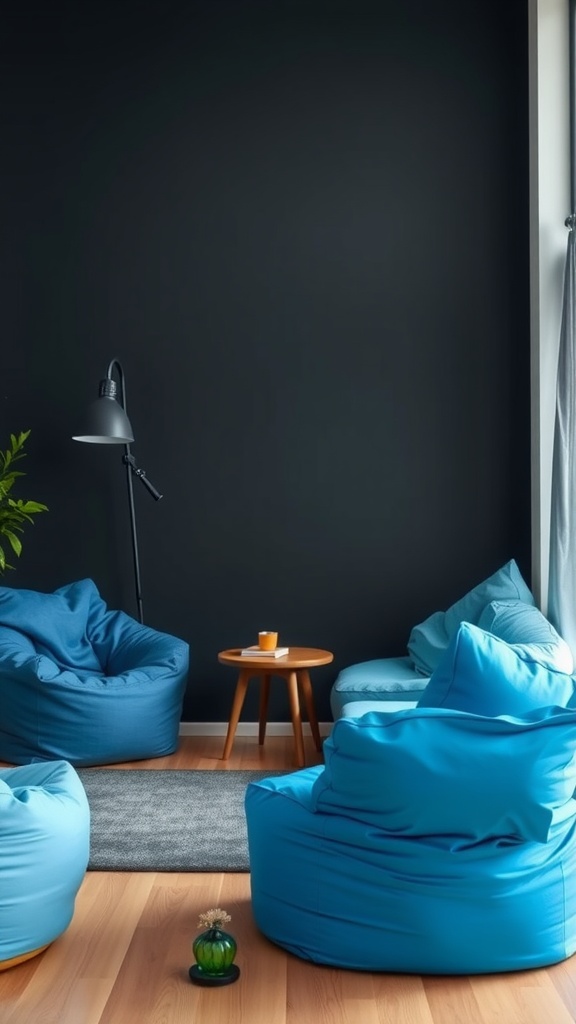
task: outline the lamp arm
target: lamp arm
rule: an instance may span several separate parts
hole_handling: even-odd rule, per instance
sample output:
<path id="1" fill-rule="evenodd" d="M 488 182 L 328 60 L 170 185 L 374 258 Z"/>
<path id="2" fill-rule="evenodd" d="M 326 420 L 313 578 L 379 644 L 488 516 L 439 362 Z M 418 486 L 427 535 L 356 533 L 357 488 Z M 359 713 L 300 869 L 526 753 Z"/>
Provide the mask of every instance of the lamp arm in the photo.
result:
<path id="1" fill-rule="evenodd" d="M 141 480 L 141 481 L 152 496 L 156 501 L 160 500 L 163 496 L 154 486 L 147 477 L 145 471 L 137 466 L 134 457 L 128 449 L 123 457 L 124 464 L 130 467 L 132 474 Z"/>
<path id="2" fill-rule="evenodd" d="M 106 377 L 113 380 L 113 370 L 116 366 L 119 376 L 121 385 L 123 405 L 125 400 L 126 395 L 124 371 L 123 370 L 122 365 L 118 358 L 113 358 L 109 364 L 106 373 Z"/>
<path id="3" fill-rule="evenodd" d="M 132 454 L 129 444 L 126 444 L 123 459 L 124 464 L 130 467 L 132 474 L 139 478 L 149 492 L 156 501 L 160 500 L 163 496 L 148 479 L 144 470 L 138 467 Z M 122 405 L 127 416 L 127 406 L 125 378 L 121 362 L 116 358 L 113 358 L 110 362 L 107 369 L 107 381 L 113 381 L 113 373 L 114 367 L 116 367 L 120 381 Z"/>

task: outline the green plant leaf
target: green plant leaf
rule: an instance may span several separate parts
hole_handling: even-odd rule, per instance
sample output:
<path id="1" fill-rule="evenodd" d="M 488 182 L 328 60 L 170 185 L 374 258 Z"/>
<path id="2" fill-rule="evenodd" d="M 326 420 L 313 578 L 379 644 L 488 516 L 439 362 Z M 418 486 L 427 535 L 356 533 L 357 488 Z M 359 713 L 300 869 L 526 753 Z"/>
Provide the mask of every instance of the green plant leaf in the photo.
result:
<path id="1" fill-rule="evenodd" d="M 12 484 L 16 478 L 25 476 L 25 472 L 11 469 L 9 473 L 2 473 L 2 480 L 5 484 L 8 480 Z"/>
<path id="2" fill-rule="evenodd" d="M 48 511 L 48 507 L 40 503 L 32 501 L 27 501 L 23 502 L 19 501 L 17 504 L 20 511 L 25 514 L 33 514 L 44 511 Z"/>
<path id="3" fill-rule="evenodd" d="M 48 511 L 48 507 L 42 503 L 22 498 L 14 499 L 11 495 L 13 486 L 26 474 L 14 469 L 14 463 L 25 457 L 26 453 L 23 449 L 31 431 L 27 430 L 14 434 L 10 434 L 10 447 L 5 451 L 0 451 L 0 536 L 5 537 L 16 555 L 20 556 L 22 549 L 22 542 L 18 534 L 22 533 L 26 523 L 34 523 L 33 516 L 44 511 Z M 0 545 L 0 575 L 7 569 L 15 568 L 7 562 L 4 549 Z"/>
<path id="4" fill-rule="evenodd" d="M 13 471 L 0 481 L 0 498 L 2 495 L 7 496 L 11 490 L 17 478 L 25 475 L 24 473 L 17 471 Z"/>
<path id="5" fill-rule="evenodd" d="M 5 528 L 9 528 L 16 527 L 18 524 L 23 522 L 23 517 L 16 511 L 6 509 L 5 514 L 0 515 L 0 533 L 4 532 Z"/>
<path id="6" fill-rule="evenodd" d="M 8 530 L 4 530 L 4 535 L 7 537 L 14 552 L 18 556 L 20 556 L 22 549 L 22 544 L 20 540 L 12 531 Z"/>
<path id="7" fill-rule="evenodd" d="M 21 431 L 17 436 L 13 434 L 10 435 L 11 442 L 11 446 L 12 454 L 14 454 L 21 449 L 30 435 L 31 429 L 26 431 Z"/>

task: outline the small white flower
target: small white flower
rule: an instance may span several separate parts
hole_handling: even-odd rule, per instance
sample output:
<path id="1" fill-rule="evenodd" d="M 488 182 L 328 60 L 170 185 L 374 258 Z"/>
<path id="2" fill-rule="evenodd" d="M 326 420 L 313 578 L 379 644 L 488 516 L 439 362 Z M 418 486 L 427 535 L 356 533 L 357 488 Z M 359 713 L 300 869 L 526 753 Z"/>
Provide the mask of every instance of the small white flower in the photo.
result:
<path id="1" fill-rule="evenodd" d="M 219 908 L 215 908 L 199 915 L 198 927 L 209 928 L 220 928 L 231 921 L 231 916 L 225 911 Z"/>

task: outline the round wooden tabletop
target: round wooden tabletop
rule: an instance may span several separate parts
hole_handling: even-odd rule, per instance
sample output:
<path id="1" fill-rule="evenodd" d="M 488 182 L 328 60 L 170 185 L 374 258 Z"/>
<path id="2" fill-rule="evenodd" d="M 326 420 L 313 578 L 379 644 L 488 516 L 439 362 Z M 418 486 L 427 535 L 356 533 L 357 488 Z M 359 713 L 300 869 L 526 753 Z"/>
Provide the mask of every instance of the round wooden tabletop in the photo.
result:
<path id="1" fill-rule="evenodd" d="M 328 664 L 332 662 L 334 657 L 333 653 L 326 650 L 307 647 L 290 647 L 288 654 L 277 657 L 268 657 L 260 655 L 250 656 L 241 654 L 242 648 L 231 649 L 218 653 L 218 660 L 224 664 L 250 668 L 261 667 L 269 671 L 273 668 L 295 670 Z"/>

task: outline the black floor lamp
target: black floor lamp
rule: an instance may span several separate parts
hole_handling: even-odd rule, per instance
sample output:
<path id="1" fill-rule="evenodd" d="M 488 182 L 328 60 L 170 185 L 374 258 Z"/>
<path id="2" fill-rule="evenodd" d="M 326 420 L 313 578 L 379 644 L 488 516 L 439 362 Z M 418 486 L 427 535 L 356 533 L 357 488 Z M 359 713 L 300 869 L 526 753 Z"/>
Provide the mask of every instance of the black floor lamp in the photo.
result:
<path id="1" fill-rule="evenodd" d="M 110 361 L 105 379 L 100 381 L 98 398 L 88 406 L 85 432 L 72 438 L 77 441 L 99 444 L 124 444 L 123 462 L 126 467 L 126 472 L 131 528 L 136 593 L 139 621 L 143 623 L 143 608 L 132 476 L 136 476 L 144 485 L 155 500 L 160 500 L 162 496 L 151 483 L 142 469 L 137 466 L 129 444 L 134 441 L 133 431 L 127 413 L 125 377 L 121 363 L 115 358 Z M 112 375 L 115 367 L 120 381 L 121 395 L 121 405 L 117 400 L 117 385 Z"/>

